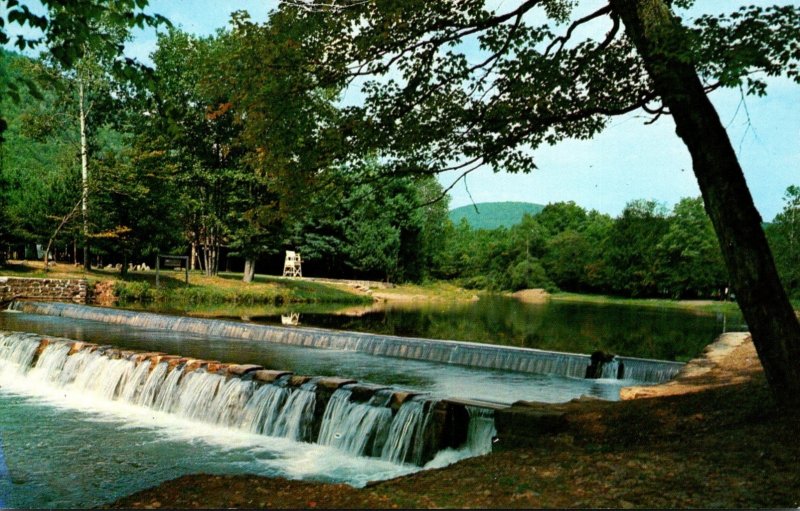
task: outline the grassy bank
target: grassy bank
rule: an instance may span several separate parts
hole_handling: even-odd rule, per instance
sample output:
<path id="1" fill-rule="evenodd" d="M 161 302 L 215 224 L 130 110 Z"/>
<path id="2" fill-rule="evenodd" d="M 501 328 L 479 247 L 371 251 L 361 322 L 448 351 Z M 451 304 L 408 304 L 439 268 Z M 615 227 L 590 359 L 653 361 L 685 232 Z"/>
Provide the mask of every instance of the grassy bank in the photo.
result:
<path id="1" fill-rule="evenodd" d="M 486 292 L 464 289 L 446 281 L 433 281 L 420 284 L 402 284 L 387 288 L 373 289 L 368 293 L 354 289 L 344 281 L 340 283 L 302 280 L 263 275 L 257 275 L 252 283 L 244 284 L 240 273 L 222 273 L 211 278 L 198 271 L 190 272 L 189 285 L 184 284 L 184 273 L 167 270 L 160 272 L 160 288 L 155 287 L 155 271 L 131 272 L 124 279 L 117 270 L 94 269 L 88 272 L 79 267 L 66 264 L 55 264 L 45 273 L 42 262 L 26 262 L 8 265 L 0 270 L 0 275 L 40 278 L 85 278 L 92 284 L 103 281 L 112 281 L 115 295 L 124 303 L 149 302 L 171 302 L 185 304 L 188 308 L 229 304 L 236 305 L 333 304 L 368 304 L 374 299 L 395 302 L 454 301 L 474 301 Z M 729 313 L 740 311 L 737 303 L 702 300 L 642 299 L 599 295 L 558 292 L 549 296 L 552 301 L 690 310 Z"/>
<path id="2" fill-rule="evenodd" d="M 114 284 L 114 293 L 121 303 L 140 302 L 159 302 L 178 303 L 190 305 L 259 305 L 306 304 L 310 303 L 321 304 L 333 303 L 340 304 L 351 304 L 372 303 L 370 298 L 350 292 L 328 285 L 291 279 L 259 276 L 252 283 L 246 284 L 240 281 L 241 276 L 225 274 L 214 277 L 191 275 L 189 285 L 174 277 L 168 278 L 160 277 L 160 287 L 156 288 L 154 275 L 137 275 L 129 280 L 117 280 Z"/>
<path id="3" fill-rule="evenodd" d="M 159 302 L 172 302 L 190 306 L 230 304 L 237 305 L 277 305 L 294 303 L 341 304 L 357 304 L 372 303 L 372 298 L 338 286 L 295 279 L 259 275 L 249 284 L 241 281 L 242 275 L 234 273 L 221 273 L 216 276 L 207 276 L 198 271 L 190 272 L 188 286 L 183 272 L 168 270 L 159 272 L 159 284 L 157 288 L 155 271 L 131 272 L 124 277 L 116 270 L 93 269 L 88 272 L 79 267 L 63 264 L 52 265 L 45 273 L 42 262 L 28 262 L 8 265 L 0 270 L 0 275 L 33 278 L 87 279 L 91 286 L 101 282 L 110 282 L 113 293 L 121 304 Z"/>
<path id="4" fill-rule="evenodd" d="M 550 299 L 554 301 L 565 302 L 619 305 L 690 310 L 695 310 L 707 312 L 721 312 L 726 313 L 739 312 L 739 305 L 735 302 L 725 302 L 710 300 L 679 300 L 661 299 L 627 298 L 604 295 L 599 295 L 559 292 L 551 295 Z"/>

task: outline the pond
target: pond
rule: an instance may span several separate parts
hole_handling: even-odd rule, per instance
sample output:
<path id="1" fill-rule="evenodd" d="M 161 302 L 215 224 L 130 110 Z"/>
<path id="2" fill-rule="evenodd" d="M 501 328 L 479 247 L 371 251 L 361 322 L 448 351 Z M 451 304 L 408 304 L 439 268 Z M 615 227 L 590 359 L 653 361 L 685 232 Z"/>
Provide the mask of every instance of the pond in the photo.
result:
<path id="1" fill-rule="evenodd" d="M 721 333 L 728 331 L 745 331 L 747 327 L 740 312 L 724 313 L 650 306 L 562 302 L 554 300 L 544 304 L 530 304 L 508 297 L 489 295 L 475 302 L 381 303 L 365 307 L 351 307 L 337 310 L 329 306 L 306 305 L 282 307 L 216 307 L 200 308 L 198 313 L 204 316 L 240 320 L 271 325 L 292 324 L 351 331 L 424 338 L 465 341 L 578 353 L 589 353 L 598 350 L 625 356 L 685 362 L 696 356 Z M 147 310 L 183 314 L 188 311 L 179 304 L 148 305 Z"/>

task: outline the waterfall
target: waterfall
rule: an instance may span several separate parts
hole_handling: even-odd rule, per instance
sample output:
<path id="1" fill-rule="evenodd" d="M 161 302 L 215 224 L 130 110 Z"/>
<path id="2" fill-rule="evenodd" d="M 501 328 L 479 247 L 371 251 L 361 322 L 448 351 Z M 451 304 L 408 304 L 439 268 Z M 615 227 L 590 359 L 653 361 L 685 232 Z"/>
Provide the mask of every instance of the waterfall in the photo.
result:
<path id="1" fill-rule="evenodd" d="M 385 444 L 381 455 L 382 459 L 398 463 L 411 462 L 419 465 L 423 454 L 424 438 L 424 432 L 431 416 L 432 407 L 430 402 L 419 399 L 412 399 L 407 401 L 401 406 L 390 427 L 387 440 Z"/>
<path id="2" fill-rule="evenodd" d="M 316 400 L 316 382 L 311 381 L 304 384 L 298 389 L 292 391 L 282 408 L 278 419 L 270 430 L 269 436 L 278 436 L 300 441 L 310 441 L 311 426 Z"/>
<path id="3" fill-rule="evenodd" d="M 110 400 L 118 397 L 121 383 L 129 378 L 136 369 L 136 364 L 132 361 L 121 359 L 110 359 L 97 353 L 96 355 L 76 377 L 72 385 L 74 389 L 94 394 L 98 397 Z"/>
<path id="4" fill-rule="evenodd" d="M 168 366 L 167 362 L 160 362 L 147 377 L 136 400 L 136 404 L 141 406 L 152 407 L 157 395 L 160 390 L 165 388 L 165 380 L 167 376 Z"/>
<path id="5" fill-rule="evenodd" d="M 668 381 L 676 376 L 680 371 L 681 366 L 677 366 L 677 364 L 669 365 L 655 365 L 648 363 L 648 359 L 643 359 L 628 357 L 619 357 L 624 364 L 624 378 L 637 381 L 652 382 L 659 382 Z"/>
<path id="6" fill-rule="evenodd" d="M 615 356 L 611 361 L 607 362 L 602 365 L 601 370 L 600 378 L 611 379 L 617 379 L 620 365 L 619 359 Z"/>
<path id="7" fill-rule="evenodd" d="M 245 407 L 244 416 L 242 423 L 242 429 L 259 434 L 267 434 L 271 431 L 272 425 L 276 423 L 289 394 L 289 390 L 276 382 L 276 384 L 261 386 L 252 396 Z"/>
<path id="8" fill-rule="evenodd" d="M 210 405 L 214 398 L 220 383 L 224 380 L 223 376 L 200 369 L 192 372 L 184 376 L 174 394 L 169 397 L 162 410 L 188 418 L 202 420 L 207 418 L 210 410 Z"/>
<path id="9" fill-rule="evenodd" d="M 119 395 L 121 400 L 127 402 L 135 403 L 142 388 L 150 373 L 150 361 L 145 361 L 138 364 L 126 380 L 121 383 L 121 389 Z"/>
<path id="10" fill-rule="evenodd" d="M 494 438 L 496 432 L 494 418 L 494 412 L 488 409 L 471 406 L 465 406 L 468 412 L 470 417 L 468 428 L 466 447 L 473 455 L 482 455 L 491 452 Z"/>
<path id="11" fill-rule="evenodd" d="M 231 378 L 219 387 L 220 389 L 209 407 L 212 412 L 207 422 L 229 426 L 238 426 L 241 422 L 244 408 L 251 395 L 255 384 L 251 381 L 246 381 L 236 378 Z"/>
<path id="12" fill-rule="evenodd" d="M 397 464 L 408 463 L 419 465 L 444 445 L 440 436 L 448 407 L 437 409 L 435 428 L 433 420 L 436 402 L 422 396 L 406 399 L 396 412 L 390 405 L 397 392 L 391 389 L 379 389 L 366 397 L 355 398 L 353 383 L 337 388 L 327 401 L 318 399 L 318 391 L 324 395 L 330 385 L 318 387 L 319 378 L 312 378 L 298 387 L 293 385 L 294 377 L 286 375 L 268 383 L 247 375 L 243 377 L 230 373 L 224 366 L 216 372 L 210 371 L 211 363 L 170 357 L 167 362 L 152 354 L 144 355 L 62 339 L 47 339 L 31 334 L 0 332 L 0 374 L 54 387 L 65 394 L 88 395 L 97 399 L 122 402 L 207 423 L 263 435 L 331 446 L 352 455 L 377 457 Z M 469 431 L 463 449 L 480 453 L 490 450 L 494 427 L 491 413 L 479 408 L 469 409 L 469 424 L 459 423 Z M 319 426 L 318 438 L 311 437 Z"/>
<path id="13" fill-rule="evenodd" d="M 80 372 L 87 366 L 90 361 L 100 356 L 98 353 L 87 350 L 84 350 L 68 357 L 64 365 L 59 373 L 52 375 L 56 382 L 62 386 L 72 383 Z"/>
<path id="14" fill-rule="evenodd" d="M 355 403 L 351 402 L 352 391 L 347 388 L 341 388 L 334 393 L 325 411 L 319 436 L 317 442 L 321 444 L 333 446 L 355 455 L 371 454 L 373 456 L 380 456 L 389 432 L 389 428 L 392 421 L 392 410 L 386 406 L 391 395 L 385 396 L 377 392 L 367 403 Z"/>
<path id="15" fill-rule="evenodd" d="M 71 347 L 67 343 L 49 344 L 42 352 L 31 371 L 31 376 L 37 376 L 47 381 L 53 381 L 63 369 L 68 359 L 68 355 Z"/>
<path id="16" fill-rule="evenodd" d="M 27 369 L 30 365 L 35 355 L 39 345 L 35 342 L 25 342 L 26 339 L 34 340 L 38 337 L 32 334 L 3 332 L 4 336 L 0 341 L 0 353 L 2 353 L 2 359 L 7 362 Z"/>
<path id="17" fill-rule="evenodd" d="M 169 409 L 172 404 L 172 399 L 177 393 L 179 383 L 184 374 L 184 367 L 175 367 L 166 377 L 152 405 L 155 410 L 164 411 L 169 411 Z"/>

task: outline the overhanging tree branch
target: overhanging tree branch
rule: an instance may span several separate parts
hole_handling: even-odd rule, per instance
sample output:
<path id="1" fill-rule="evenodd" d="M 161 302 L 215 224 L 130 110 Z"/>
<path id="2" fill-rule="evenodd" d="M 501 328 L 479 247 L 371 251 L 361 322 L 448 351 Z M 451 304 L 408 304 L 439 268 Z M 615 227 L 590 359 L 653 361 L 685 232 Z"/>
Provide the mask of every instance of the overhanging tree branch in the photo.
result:
<path id="1" fill-rule="evenodd" d="M 563 49 L 565 44 L 569 41 L 572 36 L 575 29 L 599 17 L 611 14 L 611 8 L 609 4 L 596 11 L 577 20 L 570 24 L 565 35 L 557 37 L 548 45 L 544 53 L 545 58 L 549 56 L 551 51 L 554 47 L 559 46 L 553 56 L 557 57 Z M 618 21 L 614 23 L 617 25 Z"/>

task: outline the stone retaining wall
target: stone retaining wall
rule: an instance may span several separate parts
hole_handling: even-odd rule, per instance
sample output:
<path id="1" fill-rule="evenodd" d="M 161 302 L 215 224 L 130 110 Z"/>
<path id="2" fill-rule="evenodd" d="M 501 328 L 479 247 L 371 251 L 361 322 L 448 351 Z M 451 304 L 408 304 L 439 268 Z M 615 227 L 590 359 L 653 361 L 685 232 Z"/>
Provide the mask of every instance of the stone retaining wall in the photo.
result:
<path id="1" fill-rule="evenodd" d="M 54 301 L 68 301 L 81 304 L 87 304 L 88 286 L 86 279 L 67 279 L 0 277 L 0 303 L 4 303 L 19 299 L 23 299 Z"/>

